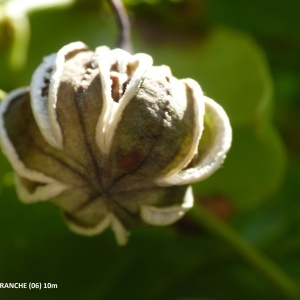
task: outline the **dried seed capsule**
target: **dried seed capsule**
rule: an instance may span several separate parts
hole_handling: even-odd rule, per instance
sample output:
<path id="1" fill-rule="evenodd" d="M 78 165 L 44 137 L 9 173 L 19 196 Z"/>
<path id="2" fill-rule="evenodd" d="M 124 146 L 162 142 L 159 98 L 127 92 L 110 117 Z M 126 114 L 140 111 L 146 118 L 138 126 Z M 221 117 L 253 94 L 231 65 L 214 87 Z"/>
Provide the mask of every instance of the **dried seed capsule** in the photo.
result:
<path id="1" fill-rule="evenodd" d="M 110 225 L 113 229 L 119 244 L 126 244 L 129 228 L 143 222 L 154 225 L 168 225 L 178 220 L 193 204 L 193 195 L 189 184 L 204 179 L 213 173 L 222 163 L 231 144 L 231 128 L 226 113 L 216 102 L 204 96 L 199 85 L 191 79 L 179 80 L 172 76 L 171 70 L 167 66 L 152 67 L 152 58 L 145 54 L 132 55 L 120 49 L 111 50 L 104 46 L 91 51 L 80 41 L 65 46 L 55 54 L 46 57 L 33 75 L 30 89 L 22 88 L 10 93 L 1 105 L 0 132 L 2 149 L 15 170 L 17 191 L 21 200 L 27 203 L 49 200 L 59 206 L 64 212 L 66 222 L 72 230 L 85 235 L 98 234 Z"/>

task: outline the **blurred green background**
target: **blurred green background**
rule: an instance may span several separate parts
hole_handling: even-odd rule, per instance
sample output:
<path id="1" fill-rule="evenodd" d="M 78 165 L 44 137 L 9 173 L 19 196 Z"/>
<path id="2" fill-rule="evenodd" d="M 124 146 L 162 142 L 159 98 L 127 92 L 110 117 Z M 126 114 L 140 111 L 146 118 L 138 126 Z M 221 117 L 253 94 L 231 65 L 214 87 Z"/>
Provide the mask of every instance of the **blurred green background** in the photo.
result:
<path id="1" fill-rule="evenodd" d="M 205 181 L 193 186 L 198 205 L 204 205 L 225 226 L 229 226 L 244 239 L 257 248 L 300 286 L 300 91 L 300 2 L 295 0 L 278 1 L 194 0 L 159 0 L 155 1 L 125 0 L 132 24 L 133 44 L 135 52 L 144 52 L 152 55 L 156 65 L 165 64 L 170 66 L 174 75 L 179 78 L 193 78 L 199 82 L 205 94 L 219 102 L 227 111 L 233 127 L 233 146 L 222 169 Z M 133 229 L 128 246 L 118 248 L 110 230 L 94 238 L 81 237 L 68 231 L 57 208 L 47 203 L 25 205 L 19 202 L 14 189 L 12 169 L 1 153 L 0 165 L 0 282 L 37 282 L 57 284 L 58 288 L 35 290 L 0 289 L 0 299 L 98 299 L 109 300 L 130 299 L 153 300 L 238 300 L 289 299 L 256 268 L 240 257 L 235 249 L 200 226 L 189 214 L 174 226 L 162 228 L 147 227 Z M 115 20 L 106 3 L 98 0 L 10 1 L 1 0 L 0 5 L 0 96 L 12 89 L 30 84 L 31 75 L 44 56 L 57 51 L 68 42 L 81 40 L 93 48 L 101 44 L 115 47 L 118 34 Z"/>

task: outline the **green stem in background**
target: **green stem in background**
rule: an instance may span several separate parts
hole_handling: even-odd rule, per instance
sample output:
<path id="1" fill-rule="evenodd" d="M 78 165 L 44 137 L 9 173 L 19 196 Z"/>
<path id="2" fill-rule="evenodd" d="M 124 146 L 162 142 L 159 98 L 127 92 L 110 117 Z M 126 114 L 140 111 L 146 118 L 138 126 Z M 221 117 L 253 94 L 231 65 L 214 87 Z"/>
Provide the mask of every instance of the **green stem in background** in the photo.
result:
<path id="1" fill-rule="evenodd" d="M 12 44 L 10 54 L 10 63 L 12 70 L 18 71 L 23 68 L 26 62 L 30 36 L 30 27 L 28 18 L 28 14 L 34 11 L 45 9 L 68 6 L 72 4 L 74 0 L 15 0 L 11 0 L 0 3 L 0 25 L 5 24 L 9 25 L 12 30 Z"/>
<path id="2" fill-rule="evenodd" d="M 0 103 L 6 96 L 6 92 L 0 89 Z"/>
<path id="3" fill-rule="evenodd" d="M 300 291 L 296 284 L 275 264 L 265 256 L 256 248 L 246 241 L 225 223 L 219 220 L 206 210 L 202 205 L 198 204 L 192 208 L 189 214 L 198 225 L 205 228 L 209 232 L 225 241 L 229 245 L 243 258 L 256 269 L 263 273 L 266 278 L 284 295 L 286 299 L 296 300 L 300 300 Z"/>
<path id="4" fill-rule="evenodd" d="M 20 15 L 15 15 L 9 19 L 11 28 L 13 29 L 13 41 L 10 53 L 9 62 L 10 60 L 10 65 L 13 70 L 17 71 L 21 69 L 25 66 L 27 58 L 27 53 L 29 45 L 30 35 L 30 27 L 28 17 L 24 14 L 18 14 Z"/>

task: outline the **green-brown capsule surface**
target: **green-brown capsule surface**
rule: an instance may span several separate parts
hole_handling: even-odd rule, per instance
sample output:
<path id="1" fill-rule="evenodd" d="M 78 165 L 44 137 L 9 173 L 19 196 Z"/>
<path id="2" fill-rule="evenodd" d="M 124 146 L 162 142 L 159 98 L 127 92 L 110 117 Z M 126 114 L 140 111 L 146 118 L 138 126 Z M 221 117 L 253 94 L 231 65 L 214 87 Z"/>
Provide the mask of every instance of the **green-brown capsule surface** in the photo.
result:
<path id="1" fill-rule="evenodd" d="M 231 128 L 226 113 L 216 102 L 204 96 L 198 83 L 190 79 L 179 80 L 172 76 L 170 69 L 165 66 L 153 66 L 151 56 L 144 54 L 131 55 L 120 49 L 111 50 L 104 46 L 91 51 L 80 41 L 65 46 L 57 53 L 47 57 L 34 73 L 30 88 L 21 88 L 11 92 L 1 104 L 0 131 L 2 149 L 15 170 L 17 192 L 22 201 L 28 203 L 49 200 L 62 208 L 67 223 L 72 230 L 85 235 L 98 234 L 110 225 L 113 229 L 119 244 L 125 244 L 130 227 L 143 222 L 154 225 L 168 225 L 178 220 L 193 204 L 193 196 L 189 184 L 204 179 L 213 173 L 222 163 L 231 144 Z"/>

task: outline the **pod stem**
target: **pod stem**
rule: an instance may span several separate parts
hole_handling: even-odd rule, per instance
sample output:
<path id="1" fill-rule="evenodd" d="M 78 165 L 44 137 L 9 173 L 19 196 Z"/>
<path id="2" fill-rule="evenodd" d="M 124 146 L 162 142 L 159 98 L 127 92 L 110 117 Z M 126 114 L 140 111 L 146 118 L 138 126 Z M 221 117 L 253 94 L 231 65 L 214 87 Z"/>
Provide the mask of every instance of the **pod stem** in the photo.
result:
<path id="1" fill-rule="evenodd" d="M 118 47 L 130 53 L 132 53 L 131 32 L 131 28 L 129 18 L 125 8 L 121 0 L 108 0 L 108 2 L 113 12 L 116 17 L 119 28 L 119 30 Z"/>

